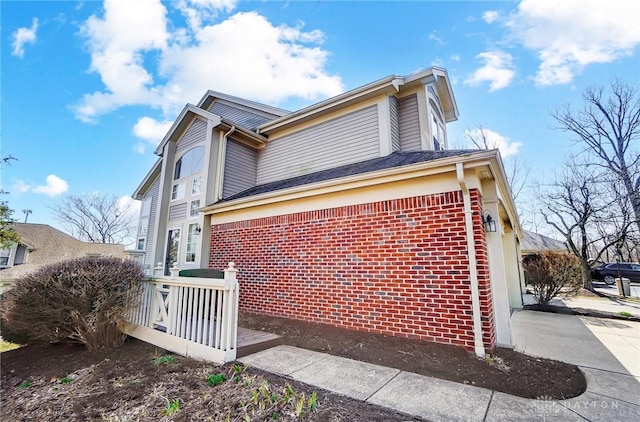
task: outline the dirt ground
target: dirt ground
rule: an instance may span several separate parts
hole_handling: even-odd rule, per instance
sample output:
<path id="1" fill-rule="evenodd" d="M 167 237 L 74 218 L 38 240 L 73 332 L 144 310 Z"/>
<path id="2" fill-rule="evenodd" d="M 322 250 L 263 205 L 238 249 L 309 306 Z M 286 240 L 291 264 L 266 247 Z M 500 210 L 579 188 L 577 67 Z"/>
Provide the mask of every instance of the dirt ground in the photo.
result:
<path id="1" fill-rule="evenodd" d="M 395 368 L 406 371 L 486 388 L 526 398 L 548 397 L 555 399 L 565 399 L 582 394 L 586 389 L 586 380 L 577 366 L 551 360 L 535 358 L 510 349 L 496 348 L 491 360 L 481 360 L 462 348 L 429 342 L 347 330 L 322 324 L 272 317 L 268 317 L 244 312 L 240 314 L 239 325 L 247 328 L 275 333 L 283 336 L 283 343 L 289 345 Z"/>
<path id="2" fill-rule="evenodd" d="M 32 345 L 2 353 L 0 357 L 1 383 L 0 420 L 102 420 L 117 421 L 196 420 L 229 421 L 244 420 L 246 414 L 251 421 L 264 420 L 292 421 L 301 419 L 296 413 L 296 405 L 304 394 L 302 411 L 308 421 L 413 421 L 417 419 L 386 409 L 343 397 L 251 368 L 245 369 L 230 364 L 219 366 L 177 356 L 168 359 L 166 351 L 134 339 L 129 339 L 117 349 L 89 352 L 79 345 L 52 344 L 44 346 Z M 460 348 L 419 341 L 344 330 L 324 325 L 241 313 L 240 326 L 282 334 L 286 344 L 383 365 L 430 376 L 483 387 L 524 397 L 541 397 L 566 398 L 578 395 L 587 388 L 584 377 L 575 366 L 553 361 L 533 358 L 510 350 L 498 349 L 492 362 L 480 360 Z M 224 373 L 226 381 L 214 387 L 207 384 L 207 377 Z M 310 407 L 310 397 L 317 392 L 317 405 Z M 293 398 L 286 404 L 287 391 L 294 392 Z"/>
<path id="3" fill-rule="evenodd" d="M 416 421 L 420 420 L 384 408 L 349 399 L 250 368 L 246 369 L 235 382 L 233 364 L 219 366 L 177 356 L 167 363 L 167 352 L 130 337 L 121 347 L 107 351 L 89 352 L 79 345 L 67 345 L 27 346 L 0 354 L 1 376 L 0 421 L 220 421 L 297 421 L 301 420 L 326 422 L 351 421 Z M 214 387 L 207 384 L 207 376 L 224 374 L 227 380 Z M 303 406 L 304 418 L 297 416 L 295 407 L 303 393 L 305 398 Z M 297 397 L 285 405 L 286 385 L 290 386 Z M 309 408 L 309 400 L 314 392 L 318 393 L 315 411 Z M 265 379 L 268 383 L 267 394 L 263 394 Z"/>

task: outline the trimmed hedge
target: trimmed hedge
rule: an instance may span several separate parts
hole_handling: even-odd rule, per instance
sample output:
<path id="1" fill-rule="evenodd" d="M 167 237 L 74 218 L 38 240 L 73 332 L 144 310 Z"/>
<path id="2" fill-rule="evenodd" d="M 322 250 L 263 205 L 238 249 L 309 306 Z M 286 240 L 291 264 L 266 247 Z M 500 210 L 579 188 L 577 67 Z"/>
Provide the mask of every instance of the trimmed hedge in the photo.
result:
<path id="1" fill-rule="evenodd" d="M 81 342 L 90 350 L 116 346 L 122 343 L 127 336 L 122 331 L 125 313 L 138 304 L 144 275 L 142 269 L 137 263 L 116 258 L 99 258 L 89 257 L 61 262 L 43 267 L 17 280 L 13 288 L 4 293 L 0 301 L 0 324 L 2 337 L 9 341 L 20 343 Z"/>

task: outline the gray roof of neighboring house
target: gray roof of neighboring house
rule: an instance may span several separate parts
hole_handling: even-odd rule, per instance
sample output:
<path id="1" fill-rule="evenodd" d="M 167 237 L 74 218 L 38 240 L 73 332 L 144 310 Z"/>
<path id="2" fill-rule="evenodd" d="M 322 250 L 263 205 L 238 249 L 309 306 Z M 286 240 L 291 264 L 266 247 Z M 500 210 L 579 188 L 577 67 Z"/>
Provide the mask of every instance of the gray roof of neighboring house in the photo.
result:
<path id="1" fill-rule="evenodd" d="M 89 255 L 96 255 L 120 257 L 124 257 L 124 246 L 119 244 L 108 244 L 85 242 L 79 240 L 48 225 L 27 223 L 14 223 L 13 227 L 21 239 L 20 244 L 27 246 L 29 251 L 27 263 L 0 270 L 0 279 L 14 279 L 24 275 L 42 266 L 70 259 L 80 258 Z"/>
<path id="2" fill-rule="evenodd" d="M 523 230 L 523 238 L 521 244 L 521 251 L 524 253 L 536 252 L 545 250 L 566 251 L 567 249 L 566 245 L 561 241 L 543 235 L 528 231 Z"/>
<path id="3" fill-rule="evenodd" d="M 219 203 L 252 196 L 319 182 L 388 169 L 455 156 L 468 154 L 478 152 L 477 150 L 440 150 L 434 151 L 395 152 L 387 156 L 316 172 L 305 175 L 256 186 L 229 197 L 222 199 Z"/>

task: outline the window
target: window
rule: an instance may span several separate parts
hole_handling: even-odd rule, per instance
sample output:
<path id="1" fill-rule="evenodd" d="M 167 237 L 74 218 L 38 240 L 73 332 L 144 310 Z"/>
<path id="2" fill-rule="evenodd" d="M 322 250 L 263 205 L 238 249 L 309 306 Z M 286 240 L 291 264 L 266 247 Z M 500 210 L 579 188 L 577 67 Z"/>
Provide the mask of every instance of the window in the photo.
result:
<path id="1" fill-rule="evenodd" d="M 179 253 L 180 245 L 180 229 L 178 228 L 168 230 L 168 236 L 166 253 L 165 258 L 165 275 L 170 275 L 170 269 L 174 267 L 178 262 Z"/>
<path id="2" fill-rule="evenodd" d="M 200 207 L 200 200 L 194 200 L 196 201 L 191 201 L 190 206 L 190 212 L 189 214 L 190 218 L 193 218 L 198 216 L 198 210 Z"/>
<path id="3" fill-rule="evenodd" d="M 204 158 L 204 147 L 195 147 L 188 151 L 176 162 L 174 170 L 174 180 L 175 180 L 193 175 L 202 171 Z"/>
<path id="4" fill-rule="evenodd" d="M 189 224 L 187 244 L 185 262 L 195 262 L 196 258 L 197 237 L 198 235 L 197 229 L 198 225 L 196 224 Z"/>
<path id="5" fill-rule="evenodd" d="M 9 264 L 10 250 L 8 249 L 0 249 L 0 266 L 8 266 Z"/>
<path id="6" fill-rule="evenodd" d="M 445 135 L 444 128 L 438 117 L 437 118 L 435 113 L 431 113 L 431 130 L 433 141 L 433 150 L 440 150 L 444 149 Z"/>
<path id="7" fill-rule="evenodd" d="M 202 176 L 198 176 L 193 179 L 192 184 L 191 195 L 196 195 L 200 194 L 201 190 Z"/>
<path id="8" fill-rule="evenodd" d="M 149 219 L 151 208 L 151 204 L 152 198 L 148 197 L 143 200 L 141 207 L 138 232 L 138 236 L 146 236 L 148 231 Z"/>
<path id="9" fill-rule="evenodd" d="M 179 183 L 174 185 L 173 185 L 172 189 L 171 200 L 174 200 L 183 199 L 185 195 L 185 184 L 183 183 Z"/>
<path id="10" fill-rule="evenodd" d="M 141 207 L 140 217 L 150 216 L 152 197 L 148 197 L 143 200 Z"/>
<path id="11" fill-rule="evenodd" d="M 139 238 L 137 242 L 137 250 L 144 250 L 145 248 L 145 238 Z"/>

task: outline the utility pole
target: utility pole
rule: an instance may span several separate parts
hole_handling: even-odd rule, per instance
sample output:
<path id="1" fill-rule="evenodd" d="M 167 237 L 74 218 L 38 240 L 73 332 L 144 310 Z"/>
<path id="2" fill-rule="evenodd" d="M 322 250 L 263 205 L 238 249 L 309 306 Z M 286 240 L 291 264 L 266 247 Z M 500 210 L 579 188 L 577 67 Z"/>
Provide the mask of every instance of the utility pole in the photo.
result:
<path id="1" fill-rule="evenodd" d="M 24 223 L 27 223 L 28 216 L 33 213 L 31 209 L 23 209 L 22 211 L 25 215 L 25 219 Z"/>

